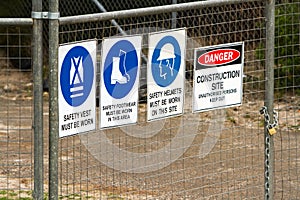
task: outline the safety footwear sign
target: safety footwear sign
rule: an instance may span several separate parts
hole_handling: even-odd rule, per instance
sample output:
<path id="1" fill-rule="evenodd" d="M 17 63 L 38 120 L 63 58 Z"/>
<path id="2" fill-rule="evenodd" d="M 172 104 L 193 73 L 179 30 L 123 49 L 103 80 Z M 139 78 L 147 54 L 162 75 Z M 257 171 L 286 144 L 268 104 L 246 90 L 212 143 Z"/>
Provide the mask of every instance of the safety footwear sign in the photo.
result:
<path id="1" fill-rule="evenodd" d="M 138 108 L 138 91 L 139 81 L 140 59 L 142 36 L 127 36 L 129 37 L 109 38 L 104 40 L 102 46 L 102 62 L 101 66 L 100 89 L 100 128 L 105 128 L 118 126 L 132 124 L 137 122 Z"/>
<path id="2" fill-rule="evenodd" d="M 59 65 L 58 78 L 59 118 L 59 136 L 62 137 L 84 132 L 94 130 L 96 126 L 95 115 L 95 86 L 96 52 L 97 41 L 86 41 L 76 43 L 63 45 L 59 47 L 59 59 L 58 61 Z"/>
<path id="3" fill-rule="evenodd" d="M 185 29 L 177 29 L 164 32 L 152 33 L 149 36 L 149 51 L 148 56 L 147 79 L 147 120 L 149 121 L 168 117 L 178 115 L 183 113 L 184 91 L 185 54 L 186 42 L 186 33 Z"/>
<path id="4" fill-rule="evenodd" d="M 223 108 L 233 106 L 241 105 L 242 101 L 242 94 L 244 55 L 244 45 L 243 41 L 238 43 L 234 43 L 211 46 L 200 48 L 195 50 L 194 65 L 194 76 L 193 109 L 194 112 L 199 111 L 204 111 Z"/>

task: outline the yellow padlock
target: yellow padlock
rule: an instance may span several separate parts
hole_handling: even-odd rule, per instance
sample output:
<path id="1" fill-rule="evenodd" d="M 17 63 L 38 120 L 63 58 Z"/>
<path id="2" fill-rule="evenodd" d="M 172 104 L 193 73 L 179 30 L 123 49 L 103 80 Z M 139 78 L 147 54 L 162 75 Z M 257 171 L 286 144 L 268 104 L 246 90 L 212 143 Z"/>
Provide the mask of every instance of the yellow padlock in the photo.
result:
<path id="1" fill-rule="evenodd" d="M 276 129 L 275 128 L 272 128 L 268 129 L 268 131 L 270 135 L 274 135 L 276 133 Z"/>

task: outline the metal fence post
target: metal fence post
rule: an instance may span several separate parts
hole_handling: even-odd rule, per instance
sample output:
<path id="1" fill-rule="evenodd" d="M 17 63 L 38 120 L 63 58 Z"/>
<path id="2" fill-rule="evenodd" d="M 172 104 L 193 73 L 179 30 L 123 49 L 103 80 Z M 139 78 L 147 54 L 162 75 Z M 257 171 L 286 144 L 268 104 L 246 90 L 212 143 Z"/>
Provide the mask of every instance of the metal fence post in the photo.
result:
<path id="1" fill-rule="evenodd" d="M 44 193 L 44 189 L 43 185 L 44 179 L 43 151 L 44 145 L 43 146 L 44 141 L 43 136 L 43 43 L 42 41 L 43 25 L 42 19 L 38 19 L 33 17 L 32 55 L 33 76 L 34 106 L 34 120 L 33 124 L 34 134 L 34 187 L 33 198 L 36 199 L 41 200 L 44 198 L 43 193 Z M 36 0 L 32 0 L 32 12 L 42 12 L 42 1 Z"/>
<path id="2" fill-rule="evenodd" d="M 49 78 L 50 82 L 49 93 L 49 199 L 58 199 L 58 89 L 58 72 L 57 68 L 58 64 L 58 56 L 59 34 L 59 23 L 58 18 L 50 18 L 49 23 L 49 65 L 50 71 Z M 58 13 L 59 4 L 58 0 L 49 0 L 49 14 L 53 14 Z"/>
<path id="3" fill-rule="evenodd" d="M 172 29 L 175 29 L 176 27 L 177 19 L 176 21 L 177 16 L 177 12 L 172 12 Z M 172 4 L 177 4 L 177 0 L 172 0 Z"/>
<path id="4" fill-rule="evenodd" d="M 275 45 L 274 47 L 275 29 L 275 0 L 266 0 L 266 47 L 266 57 L 265 64 L 266 68 L 265 77 L 266 81 L 265 86 L 265 105 L 268 109 L 271 123 L 273 122 L 273 112 L 274 90 L 274 51 Z M 274 191 L 274 145 L 273 136 L 270 135 L 266 127 L 264 132 L 265 136 L 265 199 L 273 199 Z"/>

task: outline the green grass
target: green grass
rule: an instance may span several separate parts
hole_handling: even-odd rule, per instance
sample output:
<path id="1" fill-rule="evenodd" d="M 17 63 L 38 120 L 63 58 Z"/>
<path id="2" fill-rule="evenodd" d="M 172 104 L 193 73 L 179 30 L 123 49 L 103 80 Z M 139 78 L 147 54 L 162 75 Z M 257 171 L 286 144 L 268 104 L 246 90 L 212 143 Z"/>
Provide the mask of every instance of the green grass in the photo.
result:
<path id="1" fill-rule="evenodd" d="M 23 191 L 5 190 L 0 190 L 0 200 L 17 200 L 15 199 L 22 200 L 31 200 L 33 199 L 32 195 L 32 191 Z M 72 199 L 82 199 L 80 194 L 69 194 L 71 195 L 59 196 L 59 199 L 63 199 L 67 200 Z M 120 195 L 113 194 L 109 194 L 107 198 L 107 199 L 114 200 L 123 200 L 125 199 L 119 196 Z M 47 200 L 48 198 L 48 194 L 46 191 L 44 194 L 44 200 Z M 83 199 L 92 199 L 94 198 L 91 196 L 86 196 Z"/>
<path id="2" fill-rule="evenodd" d="M 0 190 L 0 200 L 12 200 L 16 199 L 21 200 L 30 200 L 34 199 L 32 197 L 32 191 L 19 191 L 17 192 L 13 190 Z M 21 194 L 26 194 L 22 197 L 21 198 Z"/>
<path id="3" fill-rule="evenodd" d="M 119 196 L 120 195 L 113 194 L 109 194 L 107 198 L 107 199 L 112 200 L 123 200 L 125 199 Z"/>

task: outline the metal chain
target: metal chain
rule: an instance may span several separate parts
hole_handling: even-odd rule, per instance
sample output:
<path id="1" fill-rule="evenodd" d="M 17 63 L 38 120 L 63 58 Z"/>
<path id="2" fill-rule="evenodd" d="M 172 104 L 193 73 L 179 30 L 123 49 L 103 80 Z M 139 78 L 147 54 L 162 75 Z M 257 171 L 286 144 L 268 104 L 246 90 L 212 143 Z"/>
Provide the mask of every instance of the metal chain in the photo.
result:
<path id="1" fill-rule="evenodd" d="M 277 125 L 278 127 L 278 112 L 274 110 L 273 111 L 273 122 L 271 125 L 270 121 L 270 117 L 266 106 L 263 106 L 260 110 L 260 114 L 263 114 L 265 119 L 266 125 L 267 130 L 269 131 L 271 129 L 276 127 Z"/>
<path id="2" fill-rule="evenodd" d="M 273 128 L 277 126 L 278 126 L 278 112 L 274 110 L 273 111 L 273 125 L 272 123 Z"/>
<path id="3" fill-rule="evenodd" d="M 265 200 L 269 200 L 270 196 L 270 162 L 269 164 L 270 158 L 270 134 L 269 134 L 265 136 Z M 266 123 L 266 127 L 269 133 L 270 133 L 270 129 L 271 129 L 275 128 L 278 124 L 278 111 L 277 113 L 274 109 L 273 114 L 273 122 L 271 125 L 270 121 L 270 117 L 266 106 L 263 106 L 260 111 L 260 113 L 264 115 L 265 123 Z"/>
<path id="4" fill-rule="evenodd" d="M 265 142 L 265 200 L 269 200 L 270 194 L 270 178 L 269 174 L 270 170 L 270 162 L 269 164 L 270 156 L 270 135 L 266 135 Z"/>

